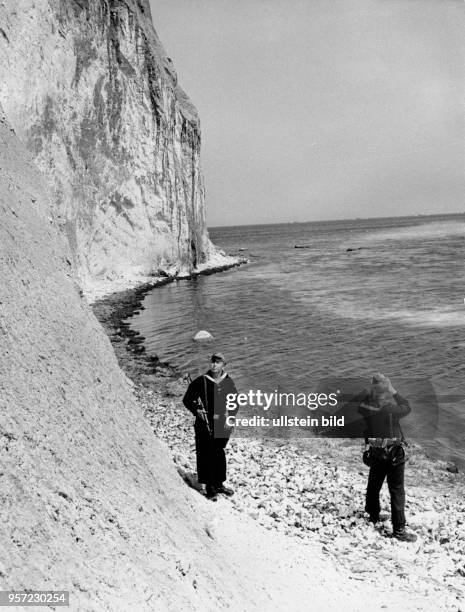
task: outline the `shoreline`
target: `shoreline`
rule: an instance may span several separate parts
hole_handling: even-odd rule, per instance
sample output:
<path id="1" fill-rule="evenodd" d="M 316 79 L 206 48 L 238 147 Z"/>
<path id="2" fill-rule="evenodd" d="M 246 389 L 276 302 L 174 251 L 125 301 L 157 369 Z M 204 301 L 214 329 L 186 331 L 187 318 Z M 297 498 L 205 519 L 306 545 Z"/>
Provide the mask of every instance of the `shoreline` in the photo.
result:
<path id="1" fill-rule="evenodd" d="M 110 280 L 93 280 L 87 283 L 83 281 L 83 292 L 88 302 L 91 307 L 98 302 L 109 299 L 113 301 L 113 297 L 128 292 L 134 292 L 143 297 L 147 292 L 156 287 L 180 280 L 188 280 L 196 278 L 200 276 L 209 275 L 222 272 L 249 263 L 247 258 L 233 255 L 229 256 L 219 254 L 217 258 L 211 258 L 206 262 L 190 272 L 179 270 L 172 274 L 168 273 L 158 276 L 145 276 L 141 275 L 124 277 Z"/>
<path id="2" fill-rule="evenodd" d="M 407 527 L 418 535 L 416 544 L 400 543 L 390 537 L 390 520 L 375 528 L 367 522 L 363 509 L 368 469 L 362 464 L 360 444 L 354 441 L 323 439 L 293 440 L 245 439 L 233 437 L 228 446 L 229 481 L 237 491 L 230 501 L 235 510 L 246 514 L 267 529 L 291 539 L 321 545 L 323 552 L 348 571 L 351 579 L 382 588 L 388 580 L 396 591 L 429 593 L 443 603 L 446 607 L 430 609 L 463 610 L 465 566 L 465 506 L 461 494 L 465 481 L 464 474 L 447 471 L 448 462 L 430 458 L 419 445 L 411 443 L 406 471 Z M 142 307 L 143 296 L 154 287 L 150 284 L 110 295 L 91 306 L 109 336 L 121 367 L 131 381 L 142 413 L 149 421 L 156 436 L 167 444 L 178 472 L 190 487 L 196 491 L 194 439 L 191 420 L 180 402 L 186 386 L 175 367 L 145 353 L 143 341 L 125 320 Z M 383 510 L 389 510 L 387 490 L 385 486 L 381 497 Z M 176 279 L 166 278 L 154 285 L 160 286 Z"/>
<path id="3" fill-rule="evenodd" d="M 223 272 L 249 263 L 248 258 L 237 256 L 226 256 L 230 261 L 216 265 L 209 265 L 185 275 L 168 275 L 164 277 L 158 277 L 148 282 L 141 282 L 133 286 L 128 286 L 120 290 L 105 294 L 88 303 L 90 307 L 105 331 L 111 342 L 120 366 L 134 384 L 140 381 L 144 382 L 148 376 L 149 382 L 159 382 L 169 377 L 175 377 L 178 373 L 177 368 L 168 363 L 161 361 L 157 356 L 147 355 L 143 343 L 144 338 L 137 332 L 130 329 L 130 324 L 125 321 L 139 310 L 144 309 L 142 302 L 146 294 L 153 289 L 180 280 L 186 280 Z"/>
<path id="4" fill-rule="evenodd" d="M 175 275 L 157 278 L 152 281 L 140 284 L 107 294 L 88 304 L 104 329 L 111 342 L 121 368 L 132 379 L 138 380 L 142 376 L 155 376 L 157 380 L 161 377 L 175 376 L 177 372 L 176 368 L 169 363 L 160 361 L 158 357 L 146 355 L 142 337 L 139 333 L 130 329 L 130 324 L 124 322 L 139 310 L 143 309 L 142 301 L 147 293 L 155 288 L 163 286 L 179 280 L 187 280 L 216 273 L 220 273 L 240 266 L 249 263 L 249 259 L 236 257 L 234 262 L 215 266 L 206 267 L 201 270 L 197 270 L 186 276 Z M 127 360 L 130 354 L 131 359 Z"/>

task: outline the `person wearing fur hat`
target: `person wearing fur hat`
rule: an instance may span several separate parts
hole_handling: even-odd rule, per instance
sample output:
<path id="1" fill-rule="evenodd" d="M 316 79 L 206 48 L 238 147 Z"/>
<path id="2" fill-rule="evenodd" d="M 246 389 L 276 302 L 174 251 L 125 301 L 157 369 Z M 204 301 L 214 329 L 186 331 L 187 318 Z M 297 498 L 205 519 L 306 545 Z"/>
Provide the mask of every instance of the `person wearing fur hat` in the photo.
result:
<path id="1" fill-rule="evenodd" d="M 215 502 L 219 493 L 229 496 L 235 492 L 229 487 L 225 486 L 226 474 L 226 458 L 225 449 L 231 433 L 231 428 L 227 426 L 226 417 L 236 414 L 237 410 L 227 410 L 227 395 L 232 394 L 238 394 L 233 380 L 224 369 L 226 361 L 222 353 L 216 352 L 211 356 L 210 365 L 208 371 L 191 382 L 183 399 L 184 406 L 196 417 L 194 424 L 196 455 L 198 482 L 206 486 L 206 496 Z"/>

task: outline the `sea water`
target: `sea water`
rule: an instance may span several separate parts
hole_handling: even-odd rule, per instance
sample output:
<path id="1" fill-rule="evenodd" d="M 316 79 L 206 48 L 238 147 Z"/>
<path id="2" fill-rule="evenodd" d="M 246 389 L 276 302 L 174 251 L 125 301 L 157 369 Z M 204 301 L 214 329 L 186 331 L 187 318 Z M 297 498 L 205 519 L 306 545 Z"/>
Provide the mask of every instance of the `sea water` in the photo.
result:
<path id="1" fill-rule="evenodd" d="M 329 376 L 355 378 L 368 381 L 373 372 L 380 371 L 389 376 L 399 391 L 408 397 L 415 409 L 405 421 L 404 432 L 412 439 L 418 438 L 437 456 L 465 464 L 465 359 L 465 215 L 447 215 L 211 228 L 210 235 L 215 244 L 231 254 L 240 253 L 249 259 L 250 264 L 221 273 L 173 283 L 153 290 L 144 299 L 144 310 L 132 318 L 131 325 L 145 336 L 146 351 L 194 376 L 205 370 L 212 350 L 225 352 L 229 371 L 240 389 L 263 389 L 310 390 Z M 434 389 L 438 413 L 434 431 L 422 428 L 429 416 L 419 397 L 423 383 Z M 192 338 L 198 330 L 208 330 L 215 339 L 209 343 L 195 343 Z"/>

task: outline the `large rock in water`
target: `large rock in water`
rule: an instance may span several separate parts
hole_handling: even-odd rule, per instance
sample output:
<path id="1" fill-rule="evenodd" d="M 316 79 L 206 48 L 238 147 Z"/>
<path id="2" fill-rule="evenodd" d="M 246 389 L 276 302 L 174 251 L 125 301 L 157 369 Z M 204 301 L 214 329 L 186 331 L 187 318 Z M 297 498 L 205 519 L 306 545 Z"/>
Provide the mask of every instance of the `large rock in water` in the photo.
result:
<path id="1" fill-rule="evenodd" d="M 213 337 L 208 331 L 204 330 L 200 330 L 194 335 L 193 340 L 196 341 L 202 341 L 211 340 L 214 338 Z"/>
<path id="2" fill-rule="evenodd" d="M 0 100 L 8 119 L 31 152 L 36 163 L 43 172 L 51 191 L 50 213 L 68 237 L 84 288 L 100 279 L 133 278 L 155 274 L 160 270 L 188 272 L 215 253 L 206 231 L 203 183 L 200 164 L 200 125 L 196 110 L 178 84 L 172 62 L 165 54 L 152 24 L 149 0 L 19 0 L 0 4 Z"/>

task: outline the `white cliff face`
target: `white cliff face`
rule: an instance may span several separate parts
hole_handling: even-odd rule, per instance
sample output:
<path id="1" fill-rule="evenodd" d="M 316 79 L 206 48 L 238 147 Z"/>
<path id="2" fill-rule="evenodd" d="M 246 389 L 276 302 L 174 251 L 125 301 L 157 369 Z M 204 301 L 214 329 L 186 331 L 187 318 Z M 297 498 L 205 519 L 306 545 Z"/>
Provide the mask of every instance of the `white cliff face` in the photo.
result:
<path id="1" fill-rule="evenodd" d="M 200 126 L 196 111 L 180 87 L 170 59 L 166 55 L 153 28 L 148 0 L 18 0 L 14 2 L 0 2 L 0 103 L 16 132 L 26 144 L 48 182 L 52 196 L 50 215 L 67 234 L 84 288 L 94 282 L 157 275 L 160 271 L 185 272 L 204 265 L 215 252 L 206 232 L 203 182 L 200 164 Z"/>

